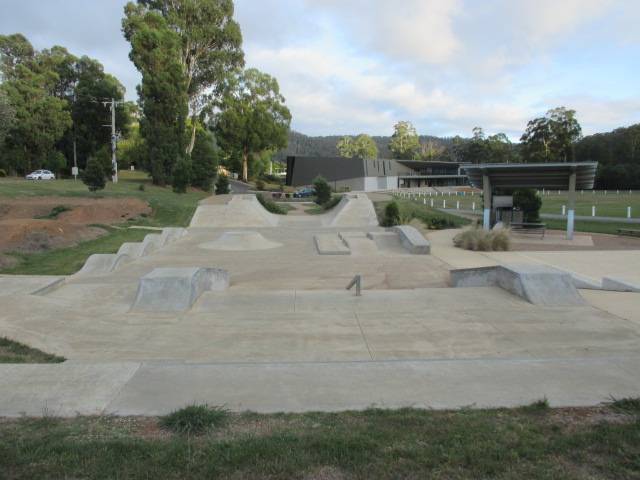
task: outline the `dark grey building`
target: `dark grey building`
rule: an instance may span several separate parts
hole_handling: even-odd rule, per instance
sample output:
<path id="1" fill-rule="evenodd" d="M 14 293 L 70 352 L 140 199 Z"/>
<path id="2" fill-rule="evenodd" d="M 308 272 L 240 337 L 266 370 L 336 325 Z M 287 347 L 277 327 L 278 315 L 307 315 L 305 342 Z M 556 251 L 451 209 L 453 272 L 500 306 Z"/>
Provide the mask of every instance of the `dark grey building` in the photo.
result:
<path id="1" fill-rule="evenodd" d="M 354 191 L 364 191 L 387 190 L 402 188 L 410 188 L 465 185 L 466 175 L 460 174 L 460 164 L 452 162 L 433 162 L 404 160 L 328 157 L 288 156 L 287 161 L 287 168 L 286 185 L 299 187 L 312 184 L 315 177 L 320 175 L 329 181 L 335 189 L 348 188 Z"/>

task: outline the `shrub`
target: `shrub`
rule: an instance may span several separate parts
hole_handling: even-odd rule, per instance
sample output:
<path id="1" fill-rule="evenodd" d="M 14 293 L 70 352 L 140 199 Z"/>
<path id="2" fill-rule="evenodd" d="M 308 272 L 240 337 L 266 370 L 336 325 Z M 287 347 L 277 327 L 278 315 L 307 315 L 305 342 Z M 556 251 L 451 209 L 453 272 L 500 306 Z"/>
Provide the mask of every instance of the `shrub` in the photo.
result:
<path id="1" fill-rule="evenodd" d="M 265 189 L 265 183 L 262 179 L 258 179 L 256 182 L 256 189 L 260 191 L 264 191 Z"/>
<path id="2" fill-rule="evenodd" d="M 391 200 L 385 205 L 383 217 L 381 224 L 384 227 L 389 227 L 397 225 L 400 223 L 400 212 L 398 204 L 395 200 Z"/>
<path id="3" fill-rule="evenodd" d="M 102 163 L 95 157 L 89 157 L 84 172 L 82 172 L 81 177 L 82 182 L 87 186 L 90 192 L 95 192 L 104 189 L 106 186 L 106 173 Z"/>
<path id="4" fill-rule="evenodd" d="M 324 210 L 330 210 L 340 203 L 343 197 L 343 195 L 333 195 L 329 201 L 323 206 Z"/>
<path id="5" fill-rule="evenodd" d="M 218 195 L 225 194 L 229 194 L 230 192 L 229 180 L 226 174 L 221 173 L 218 174 L 215 186 L 215 194 Z"/>
<path id="6" fill-rule="evenodd" d="M 171 183 L 172 189 L 175 193 L 182 194 L 186 193 L 186 192 L 191 180 L 191 165 L 184 159 L 180 158 L 175 163 L 171 171 Z"/>
<path id="7" fill-rule="evenodd" d="M 271 213 L 281 215 L 285 215 L 288 213 L 284 209 L 274 202 L 266 200 L 262 194 L 256 194 L 256 197 L 261 204 L 265 209 Z"/>
<path id="8" fill-rule="evenodd" d="M 0 169 L 0 177 L 6 177 L 7 175 L 7 173 L 4 169 Z"/>
<path id="9" fill-rule="evenodd" d="M 221 425 L 229 412 L 221 407 L 213 407 L 206 404 L 199 405 L 193 404 L 174 411 L 167 415 L 161 418 L 159 423 L 161 427 L 174 432 L 187 435 L 204 433 L 209 430 Z"/>
<path id="10" fill-rule="evenodd" d="M 514 206 L 519 207 L 524 211 L 524 222 L 531 223 L 536 223 L 540 222 L 539 212 L 542 205 L 542 201 L 540 197 L 537 193 L 536 189 L 518 189 L 513 194 L 513 200 Z"/>
<path id="11" fill-rule="evenodd" d="M 319 175 L 313 180 L 313 184 L 315 191 L 315 197 L 314 202 L 319 205 L 324 205 L 328 203 L 331 198 L 331 188 L 326 179 Z"/>
<path id="12" fill-rule="evenodd" d="M 138 188 L 139 191 L 144 192 L 145 190 L 145 185 L 141 183 Z"/>
<path id="13" fill-rule="evenodd" d="M 511 240 L 509 228 L 501 227 L 495 228 L 487 232 L 480 227 L 476 225 L 462 232 L 454 237 L 453 242 L 455 247 L 476 251 L 506 251 L 511 250 Z"/>

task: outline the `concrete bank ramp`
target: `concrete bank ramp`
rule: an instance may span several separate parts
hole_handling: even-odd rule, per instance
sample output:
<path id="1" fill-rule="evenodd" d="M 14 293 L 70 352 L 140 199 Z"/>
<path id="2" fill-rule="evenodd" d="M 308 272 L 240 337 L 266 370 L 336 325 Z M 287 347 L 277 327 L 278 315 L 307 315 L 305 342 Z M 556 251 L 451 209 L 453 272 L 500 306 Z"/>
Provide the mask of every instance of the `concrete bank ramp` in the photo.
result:
<path id="1" fill-rule="evenodd" d="M 279 216 L 271 213 L 264 209 L 257 199 L 255 195 L 251 194 L 234 195 L 226 205 L 210 205 L 206 204 L 198 206 L 190 224 L 190 228 L 205 227 L 229 227 L 242 228 L 273 227 L 278 225 L 279 220 Z"/>
<path id="2" fill-rule="evenodd" d="M 372 202 L 366 195 L 361 193 L 355 194 L 351 193 L 345 195 L 338 205 L 329 213 L 320 216 L 321 220 L 323 226 L 332 227 L 374 226 L 378 226 L 378 220 Z"/>
<path id="3" fill-rule="evenodd" d="M 450 274 L 452 287 L 466 287 L 499 286 L 535 305 L 552 307 L 567 306 L 583 306 L 587 304 L 576 288 L 572 277 L 569 272 L 545 265 L 504 265 L 497 266 L 452 270 Z"/>
<path id="4" fill-rule="evenodd" d="M 139 279 L 137 294 L 131 311 L 140 312 L 187 312 L 203 292 L 207 291 L 228 289 L 230 280 L 228 271 L 214 268 L 196 267 L 179 267 L 177 268 L 157 268 Z"/>
<path id="5" fill-rule="evenodd" d="M 134 258 L 126 254 L 93 254 L 86 261 L 82 269 L 73 275 L 99 275 L 108 273 L 126 264 L 134 261 Z"/>

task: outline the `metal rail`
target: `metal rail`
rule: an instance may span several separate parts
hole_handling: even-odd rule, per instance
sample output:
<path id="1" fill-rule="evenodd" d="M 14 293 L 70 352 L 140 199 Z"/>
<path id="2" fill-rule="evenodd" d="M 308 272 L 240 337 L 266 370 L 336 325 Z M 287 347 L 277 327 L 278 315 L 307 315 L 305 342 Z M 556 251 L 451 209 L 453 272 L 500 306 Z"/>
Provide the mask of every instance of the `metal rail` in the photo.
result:
<path id="1" fill-rule="evenodd" d="M 345 290 L 350 290 L 354 285 L 354 283 L 356 287 L 356 291 L 355 296 L 361 296 L 361 277 L 360 275 L 356 275 L 347 286 Z"/>

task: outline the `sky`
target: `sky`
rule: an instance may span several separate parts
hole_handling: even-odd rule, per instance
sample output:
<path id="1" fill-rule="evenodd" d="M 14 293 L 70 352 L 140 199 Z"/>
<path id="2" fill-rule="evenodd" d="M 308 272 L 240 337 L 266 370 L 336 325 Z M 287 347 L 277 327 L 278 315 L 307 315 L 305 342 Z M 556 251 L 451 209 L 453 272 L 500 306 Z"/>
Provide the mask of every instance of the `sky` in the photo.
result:
<path id="1" fill-rule="evenodd" d="M 286 0 L 235 0 L 235 18 L 241 26 L 247 68 L 256 68 L 276 78 L 293 117 L 291 129 L 310 136 L 343 135 L 392 135 L 398 121 L 410 121 L 421 135 L 472 137 L 473 127 L 482 127 L 487 135 L 504 133 L 517 142 L 530 120 L 544 116 L 548 110 L 562 106 L 574 110 L 586 136 L 640 123 L 640 0 Z M 38 50 L 60 44 L 77 56 L 86 55 L 101 62 L 106 72 L 118 78 L 127 88 L 127 100 L 136 100 L 136 87 L 141 77 L 128 58 L 129 45 L 121 34 L 124 0 L 1 0 L 0 34 L 23 33 Z"/>

